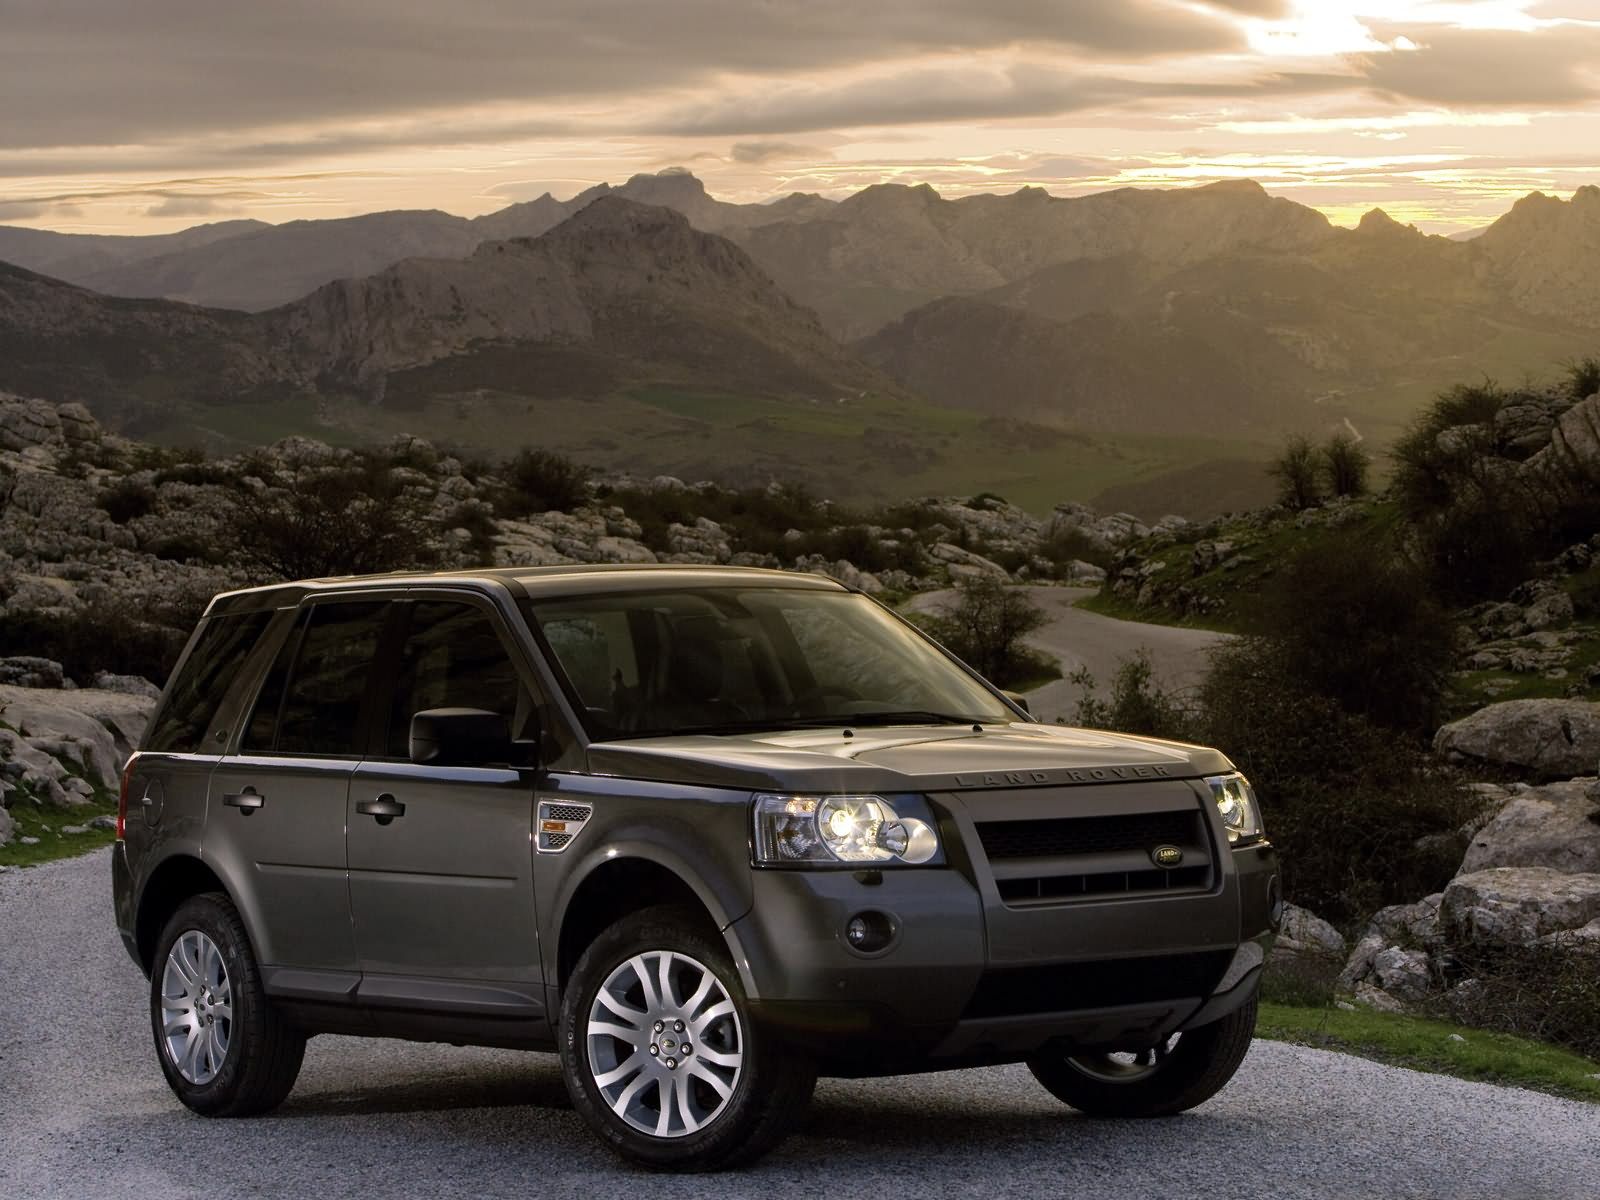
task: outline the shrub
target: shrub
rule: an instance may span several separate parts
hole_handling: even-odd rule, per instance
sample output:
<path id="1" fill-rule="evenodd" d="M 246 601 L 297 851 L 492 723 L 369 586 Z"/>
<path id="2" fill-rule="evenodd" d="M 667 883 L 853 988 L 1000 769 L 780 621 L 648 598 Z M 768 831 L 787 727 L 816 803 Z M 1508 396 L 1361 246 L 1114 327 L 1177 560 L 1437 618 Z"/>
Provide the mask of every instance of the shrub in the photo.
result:
<path id="1" fill-rule="evenodd" d="M 242 484 L 230 492 L 221 514 L 225 543 L 234 546 L 240 562 L 258 576 L 293 579 L 423 568 L 438 561 L 440 549 L 428 498 L 412 487 L 381 457 L 365 452 L 331 465 L 306 462 L 286 465 L 259 457 L 243 473 L 261 480 L 260 484 Z"/>
<path id="2" fill-rule="evenodd" d="M 502 470 L 503 486 L 495 499 L 496 507 L 506 515 L 516 517 L 553 510 L 568 512 L 587 503 L 590 469 L 557 452 L 525 447 Z"/>
<path id="3" fill-rule="evenodd" d="M 117 525 L 125 524 L 133 519 L 147 515 L 154 509 L 156 498 L 155 490 L 147 484 L 124 478 L 101 491 L 95 501 Z"/>
<path id="4" fill-rule="evenodd" d="M 1600 392 L 1600 358 L 1591 356 L 1568 364 L 1566 370 L 1568 391 L 1573 401 L 1581 401 Z"/>
<path id="5" fill-rule="evenodd" d="M 9 611 L 0 622 L 0 655 L 35 655 L 59 661 L 68 676 L 85 684 L 99 671 L 140 676 L 159 684 L 165 681 L 205 604 L 198 597 L 191 603 L 179 603 L 169 611 L 144 612 L 109 600 L 99 600 L 71 610 Z"/>
<path id="6" fill-rule="evenodd" d="M 1290 510 L 1302 510 L 1316 506 L 1321 498 L 1318 476 L 1318 455 L 1309 440 L 1303 436 L 1295 436 L 1287 442 L 1281 456 L 1269 467 L 1269 472 L 1277 482 L 1279 502 Z"/>
<path id="7" fill-rule="evenodd" d="M 1231 643 L 1218 650 L 1198 696 L 1200 740 L 1218 747 L 1249 776 L 1262 798 L 1269 835 L 1281 851 L 1286 896 L 1333 921 L 1351 923 L 1388 904 L 1408 902 L 1442 888 L 1458 867 L 1467 842 L 1459 832 L 1480 803 L 1451 775 L 1435 768 L 1415 739 L 1379 725 L 1306 688 L 1280 647 L 1270 640 L 1252 636 Z"/>
<path id="8" fill-rule="evenodd" d="M 998 687 L 1011 687 L 1040 678 L 1052 669 L 1051 664 L 1023 645 L 1023 637 L 1046 623 L 1046 613 L 1024 592 L 1011 588 L 994 576 L 982 575 L 958 584 L 954 599 L 946 602 L 938 614 L 916 616 L 917 621 L 959 658 Z"/>
<path id="9" fill-rule="evenodd" d="M 1347 434 L 1340 434 L 1327 441 L 1320 450 L 1322 475 L 1328 494 L 1337 497 L 1357 497 L 1367 493 L 1370 457 L 1355 439 Z"/>
<path id="10" fill-rule="evenodd" d="M 1257 632 L 1266 637 L 1257 647 L 1271 654 L 1289 688 L 1326 698 L 1345 710 L 1398 730 L 1432 731 L 1456 655 L 1455 625 L 1436 597 L 1427 576 L 1369 535 L 1337 531 L 1300 551 L 1265 585 L 1256 608 Z"/>
<path id="11" fill-rule="evenodd" d="M 1600 951 L 1590 948 L 1529 946 L 1457 951 L 1452 971 L 1464 985 L 1448 991 L 1439 1003 L 1449 1017 L 1466 1024 L 1528 1036 L 1562 1045 L 1591 1059 L 1600 1059 Z"/>
<path id="12" fill-rule="evenodd" d="M 1109 696 L 1102 700 L 1096 690 L 1095 680 L 1084 667 L 1067 678 L 1083 691 L 1070 720 L 1073 725 L 1176 740 L 1192 740 L 1196 715 L 1191 705 L 1162 687 L 1154 680 L 1151 660 L 1148 651 L 1142 650 L 1122 660 L 1112 680 Z"/>

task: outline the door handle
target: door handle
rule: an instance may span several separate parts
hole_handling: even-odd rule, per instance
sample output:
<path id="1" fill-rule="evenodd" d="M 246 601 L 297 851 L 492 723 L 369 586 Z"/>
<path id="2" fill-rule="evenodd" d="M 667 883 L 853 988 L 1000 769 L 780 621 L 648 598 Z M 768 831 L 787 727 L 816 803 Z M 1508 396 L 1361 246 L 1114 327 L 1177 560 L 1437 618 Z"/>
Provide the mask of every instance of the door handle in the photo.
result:
<path id="1" fill-rule="evenodd" d="M 379 825 L 388 825 L 397 817 L 404 816 L 406 806 L 391 794 L 385 793 L 374 799 L 357 801 L 355 808 L 358 813 L 373 816 Z"/>
<path id="2" fill-rule="evenodd" d="M 240 793 L 232 793 L 223 795 L 223 805 L 239 809 L 242 816 L 249 816 L 265 805 L 265 796 L 257 793 L 253 787 L 248 786 Z"/>

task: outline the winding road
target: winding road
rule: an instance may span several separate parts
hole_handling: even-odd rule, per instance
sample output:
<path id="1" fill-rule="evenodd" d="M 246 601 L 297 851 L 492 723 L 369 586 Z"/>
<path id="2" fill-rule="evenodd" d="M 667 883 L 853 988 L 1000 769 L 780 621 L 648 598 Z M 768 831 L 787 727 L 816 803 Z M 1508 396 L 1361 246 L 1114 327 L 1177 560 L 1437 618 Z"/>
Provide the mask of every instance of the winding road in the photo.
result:
<path id="1" fill-rule="evenodd" d="M 1047 613 L 1049 621 L 1026 639 L 1029 644 L 1059 660 L 1063 677 L 1026 694 L 1031 710 L 1038 721 L 1050 723 L 1061 717 L 1069 721 L 1083 691 L 1067 678 L 1081 668 L 1086 668 L 1104 694 L 1121 662 L 1142 650 L 1150 655 L 1155 679 L 1168 689 L 1186 689 L 1198 683 L 1206 671 L 1208 652 L 1230 636 L 1216 632 L 1120 620 L 1073 607 L 1075 601 L 1095 593 L 1095 589 L 1047 586 L 1019 587 Z M 937 591 L 916 596 L 908 607 L 918 611 L 934 611 L 955 597 L 954 591 Z"/>
<path id="2" fill-rule="evenodd" d="M 941 1196 L 1170 1200 L 1174 1197 L 1291 1200 L 1573 1200 L 1595 1196 L 1600 1178 L 1600 1106 L 1411 1072 L 1327 1052 L 1259 1041 L 1229 1088 L 1190 1115 L 1163 1121 L 1093 1121 L 1071 1114 L 1017 1067 L 821 1085 L 807 1119 L 774 1154 L 746 1171 L 707 1177 L 657 1176 L 622 1167 L 591 1138 L 570 1106 L 553 1056 L 328 1037 L 312 1041 L 298 1086 L 284 1106 L 268 1117 L 236 1121 L 201 1119 L 180 1108 L 158 1072 L 145 1012 L 146 986 L 113 932 L 108 850 L 0 876 L 0 1195 L 12 1200 L 261 1197 L 627 1197 L 916 1200 Z"/>

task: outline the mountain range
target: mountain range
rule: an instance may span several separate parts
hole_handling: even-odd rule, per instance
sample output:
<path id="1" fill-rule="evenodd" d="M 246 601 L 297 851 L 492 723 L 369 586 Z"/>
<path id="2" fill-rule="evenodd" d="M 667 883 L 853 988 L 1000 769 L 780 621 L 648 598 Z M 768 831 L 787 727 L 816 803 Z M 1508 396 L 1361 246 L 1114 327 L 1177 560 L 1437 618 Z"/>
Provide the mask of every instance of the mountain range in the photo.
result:
<path id="1" fill-rule="evenodd" d="M 1538 365 L 1595 351 L 1600 343 L 1600 187 L 1582 187 L 1568 201 L 1533 193 L 1469 240 L 1424 235 L 1374 209 L 1352 230 L 1246 180 L 1168 191 L 1125 189 L 1067 199 L 1036 189 L 947 200 L 928 186 L 875 185 L 837 202 L 801 192 L 764 205 L 720 202 L 688 172 L 672 171 L 594 188 L 564 202 L 547 195 L 472 219 L 409 210 L 277 225 L 235 220 L 156 237 L 97 237 L 0 226 L 0 315 L 0 388 L 84 403 L 114 425 L 178 435 L 187 420 L 238 439 L 327 422 L 341 404 L 418 421 L 452 407 L 451 437 L 498 448 L 520 404 L 591 402 L 665 388 L 676 416 L 736 397 L 815 404 L 867 397 L 895 405 L 923 403 L 1055 431 L 1232 439 L 1261 458 L 1284 432 L 1352 424 L 1382 442 L 1438 387 L 1484 375 L 1516 377 Z M 242 405 L 252 416 L 229 423 L 218 414 Z"/>

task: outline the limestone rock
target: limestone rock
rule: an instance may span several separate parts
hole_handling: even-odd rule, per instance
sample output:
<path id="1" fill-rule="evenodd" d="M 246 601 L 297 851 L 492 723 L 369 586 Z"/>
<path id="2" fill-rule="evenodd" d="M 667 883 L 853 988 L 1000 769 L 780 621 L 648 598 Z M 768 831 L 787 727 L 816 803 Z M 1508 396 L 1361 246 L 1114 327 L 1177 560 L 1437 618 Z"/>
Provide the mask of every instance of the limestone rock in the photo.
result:
<path id="1" fill-rule="evenodd" d="M 1434 750 L 1454 760 L 1467 760 L 1520 770 L 1538 779 L 1564 779 L 1593 772 L 1600 761 L 1600 704 L 1578 700 L 1526 699 L 1495 703 L 1440 729 L 1434 739 Z"/>
<path id="2" fill-rule="evenodd" d="M 1009 572 L 998 563 L 948 542 L 938 542 L 930 551 L 931 557 L 945 564 L 953 578 L 970 577 L 989 575 L 1009 581 Z"/>
<path id="3" fill-rule="evenodd" d="M 1441 925 L 1450 944 L 1466 946 L 1528 946 L 1547 934 L 1579 929 L 1600 916 L 1600 873 L 1563 873 L 1547 867 L 1498 867 L 1458 876 L 1445 888 L 1441 909 Z"/>
<path id="4" fill-rule="evenodd" d="M 4 807 L 0 807 L 0 847 L 3 847 L 10 842 L 15 833 L 16 825 L 10 814 Z"/>
<path id="5" fill-rule="evenodd" d="M 1333 926 L 1307 909 L 1289 903 L 1284 909 L 1283 921 L 1273 953 L 1275 957 L 1290 957 L 1306 954 L 1330 956 L 1342 956 L 1346 949 L 1346 940 Z"/>
<path id="6" fill-rule="evenodd" d="M 30 748 L 48 754 L 58 762 L 63 756 L 77 765 L 91 782 L 110 791 L 119 785 L 121 767 L 141 736 L 155 702 L 148 697 L 91 689 L 49 691 L 0 685 L 0 719 L 17 730 Z M 55 775 L 53 782 L 65 785 L 65 777 Z"/>
<path id="7" fill-rule="evenodd" d="M 1391 947 L 1377 953 L 1372 962 L 1372 978 L 1385 993 L 1401 999 L 1414 1001 L 1422 999 L 1432 990 L 1432 973 L 1428 955 L 1420 950 Z"/>
<path id="8" fill-rule="evenodd" d="M 1594 780 L 1578 779 L 1530 789 L 1513 796 L 1496 816 L 1474 834 L 1459 871 L 1468 874 L 1494 867 L 1546 867 L 1570 873 L 1600 873 L 1600 797 Z"/>
<path id="9" fill-rule="evenodd" d="M 1363 981 L 1356 986 L 1355 993 L 1356 1003 L 1374 1010 L 1389 1013 L 1403 1013 L 1407 1011 L 1404 1002 L 1384 991 L 1372 983 Z"/>

